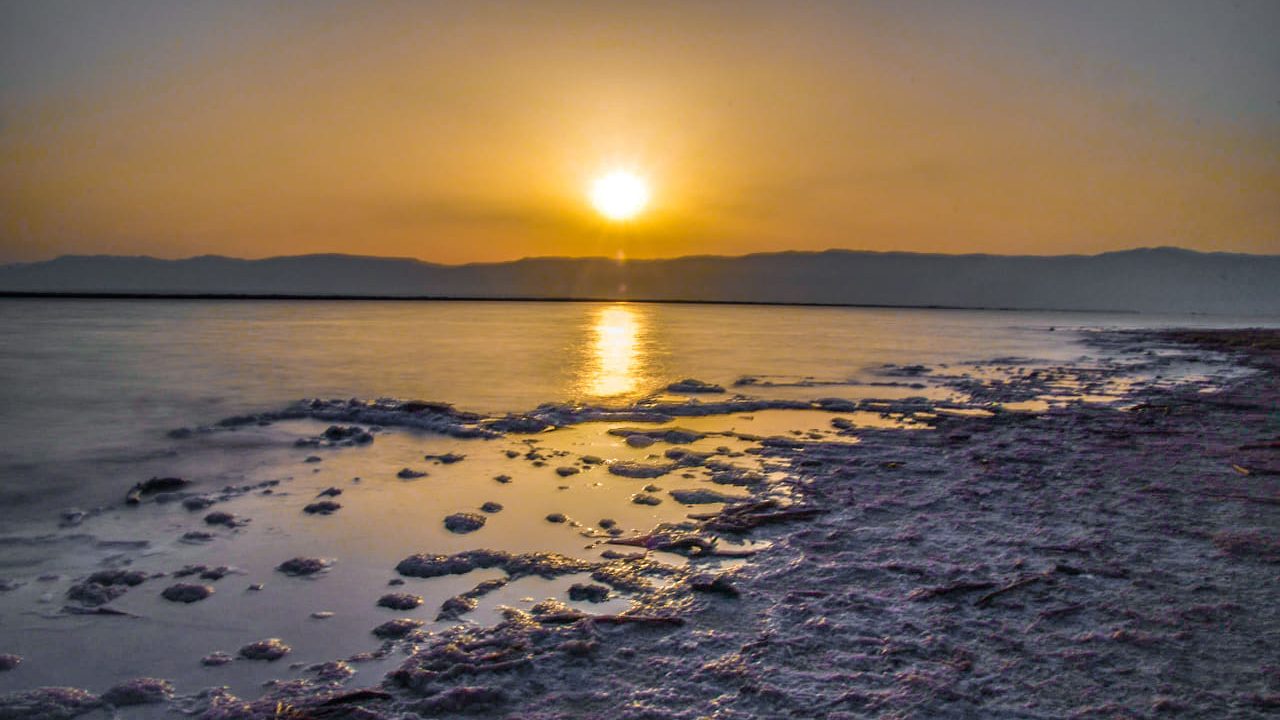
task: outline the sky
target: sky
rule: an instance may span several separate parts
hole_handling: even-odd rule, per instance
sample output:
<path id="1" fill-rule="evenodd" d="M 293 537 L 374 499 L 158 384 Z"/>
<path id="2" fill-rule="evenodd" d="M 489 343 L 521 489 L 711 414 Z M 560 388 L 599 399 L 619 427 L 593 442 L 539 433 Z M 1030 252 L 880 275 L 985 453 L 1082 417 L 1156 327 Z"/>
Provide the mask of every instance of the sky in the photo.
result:
<path id="1" fill-rule="evenodd" d="M 897 0 L 893 2 L 558 2 L 447 2 L 0 0 L 0 262 L 43 260 L 64 254 L 263 257 L 317 252 L 397 256 L 453 264 L 549 255 L 650 257 L 839 248 L 887 251 L 1058 255 L 1168 245 L 1211 251 L 1280 254 L 1280 3 L 1273 0 Z M 645 177 L 652 197 L 644 212 L 625 223 L 601 217 L 587 199 L 593 180 L 617 168 Z"/>

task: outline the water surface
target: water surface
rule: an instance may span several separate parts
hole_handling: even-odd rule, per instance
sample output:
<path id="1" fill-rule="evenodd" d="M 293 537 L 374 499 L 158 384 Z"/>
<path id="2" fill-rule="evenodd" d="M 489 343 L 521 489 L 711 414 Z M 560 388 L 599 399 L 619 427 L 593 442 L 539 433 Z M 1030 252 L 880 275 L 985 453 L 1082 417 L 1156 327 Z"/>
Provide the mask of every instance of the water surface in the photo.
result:
<path id="1" fill-rule="evenodd" d="M 623 404 L 660 390 L 674 380 L 690 377 L 730 386 L 743 376 L 834 381 L 869 378 L 883 364 L 952 364 L 1008 356 L 1056 361 L 1071 360 L 1086 352 L 1073 328 L 1259 324 L 1258 320 L 1113 314 L 618 303 L 91 300 L 0 299 L 0 523 L 10 523 L 71 505 L 88 506 L 112 500 L 144 470 L 136 463 L 177 452 L 163 435 L 171 428 L 209 423 L 230 415 L 276 408 L 301 397 L 398 397 L 432 399 L 483 412 L 523 410 L 548 402 Z M 803 398 L 860 393 L 851 387 L 755 387 L 749 393 Z M 880 396 L 917 391 L 880 387 Z"/>

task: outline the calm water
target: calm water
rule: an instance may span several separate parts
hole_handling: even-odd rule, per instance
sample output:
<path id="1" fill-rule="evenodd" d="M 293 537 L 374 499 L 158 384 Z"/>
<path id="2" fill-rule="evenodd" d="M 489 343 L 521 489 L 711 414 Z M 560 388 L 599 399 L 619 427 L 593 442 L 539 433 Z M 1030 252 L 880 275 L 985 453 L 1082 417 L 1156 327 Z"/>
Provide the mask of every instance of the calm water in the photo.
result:
<path id="1" fill-rule="evenodd" d="M 409 397 L 449 401 L 468 410 L 493 411 L 523 410 L 551 400 L 620 404 L 641 397 L 685 376 L 728 385 L 746 374 L 843 380 L 861 377 L 883 363 L 939 365 L 1008 355 L 1065 361 L 1087 352 L 1071 328 L 1259 324 L 1225 319 L 1092 314 L 585 303 L 452 302 L 448 303 L 354 302 L 1 300 L 0 311 L 0 525 L 72 505 L 85 507 L 113 500 L 136 479 L 142 461 L 176 452 L 163 433 L 175 427 L 208 423 L 233 414 L 277 408 L 300 397 Z M 790 389 L 791 395 L 837 395 L 840 389 Z"/>

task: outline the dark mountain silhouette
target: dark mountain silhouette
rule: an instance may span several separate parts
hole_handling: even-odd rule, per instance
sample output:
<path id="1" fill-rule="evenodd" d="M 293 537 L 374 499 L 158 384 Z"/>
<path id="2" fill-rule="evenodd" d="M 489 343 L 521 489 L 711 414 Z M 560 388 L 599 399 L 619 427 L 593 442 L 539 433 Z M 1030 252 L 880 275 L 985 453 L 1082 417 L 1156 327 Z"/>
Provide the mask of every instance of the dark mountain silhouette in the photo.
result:
<path id="1" fill-rule="evenodd" d="M 768 253 L 734 257 L 702 256 L 620 262 L 602 258 L 534 258 L 502 263 L 447 266 L 410 259 L 336 255 L 308 255 L 249 260 L 206 255 L 182 260 L 110 256 L 65 256 L 50 261 L 0 266 L 0 292 L 79 293 L 500 298 L 566 298 L 1039 309 L 1101 310 L 1280 315 L 1280 256 L 1207 253 L 1159 247 L 1084 256 L 948 255 L 841 251 Z"/>

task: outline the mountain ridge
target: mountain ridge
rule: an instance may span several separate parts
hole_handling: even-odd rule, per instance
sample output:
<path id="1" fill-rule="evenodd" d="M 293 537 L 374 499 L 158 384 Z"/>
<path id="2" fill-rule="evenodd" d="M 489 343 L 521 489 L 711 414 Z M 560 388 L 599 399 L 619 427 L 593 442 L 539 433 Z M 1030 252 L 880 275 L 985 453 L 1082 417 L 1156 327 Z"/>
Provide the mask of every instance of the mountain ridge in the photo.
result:
<path id="1" fill-rule="evenodd" d="M 845 250 L 772 252 L 735 256 L 706 255 L 621 261 L 604 257 L 534 257 L 513 261 L 448 265 L 415 259 L 329 253 L 250 259 L 211 255 L 172 260 L 146 256 L 66 255 L 50 260 L 0 266 L 0 292 L 65 294 L 86 293 L 145 295 L 243 295 L 528 299 L 593 299 L 926 307 L 966 307 L 1272 315 L 1280 315 L 1280 255 L 1254 255 L 1158 247 L 1113 251 L 1092 255 L 963 255 Z"/>

